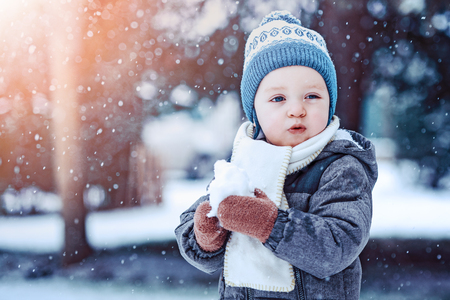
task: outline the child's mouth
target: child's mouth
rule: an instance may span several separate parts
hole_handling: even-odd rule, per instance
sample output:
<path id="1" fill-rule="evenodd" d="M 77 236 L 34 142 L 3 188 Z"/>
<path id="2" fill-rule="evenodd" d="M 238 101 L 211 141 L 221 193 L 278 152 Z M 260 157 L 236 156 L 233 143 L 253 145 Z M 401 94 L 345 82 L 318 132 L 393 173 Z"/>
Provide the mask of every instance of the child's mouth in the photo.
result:
<path id="1" fill-rule="evenodd" d="M 304 126 L 300 125 L 295 125 L 291 127 L 288 131 L 293 134 L 299 134 L 303 133 L 306 129 Z"/>

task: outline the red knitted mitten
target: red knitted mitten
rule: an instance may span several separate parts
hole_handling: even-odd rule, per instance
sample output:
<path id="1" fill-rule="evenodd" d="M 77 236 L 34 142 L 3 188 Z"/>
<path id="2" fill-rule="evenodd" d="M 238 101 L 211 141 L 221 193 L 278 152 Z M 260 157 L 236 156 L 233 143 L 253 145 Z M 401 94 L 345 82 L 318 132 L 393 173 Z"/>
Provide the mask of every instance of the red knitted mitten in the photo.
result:
<path id="1" fill-rule="evenodd" d="M 245 196 L 230 196 L 226 198 L 219 204 L 218 211 L 218 218 L 225 229 L 237 232 L 256 238 L 263 243 L 268 239 L 272 230 L 278 214 L 278 210 L 275 204 L 259 189 L 255 189 L 255 197 Z"/>
<path id="2" fill-rule="evenodd" d="M 211 207 L 208 201 L 205 201 L 198 206 L 194 215 L 194 231 L 197 242 L 204 251 L 211 252 L 218 251 L 224 243 L 226 239 L 227 234 L 227 230 L 220 226 L 217 217 L 208 217 L 207 214 L 211 211 Z"/>

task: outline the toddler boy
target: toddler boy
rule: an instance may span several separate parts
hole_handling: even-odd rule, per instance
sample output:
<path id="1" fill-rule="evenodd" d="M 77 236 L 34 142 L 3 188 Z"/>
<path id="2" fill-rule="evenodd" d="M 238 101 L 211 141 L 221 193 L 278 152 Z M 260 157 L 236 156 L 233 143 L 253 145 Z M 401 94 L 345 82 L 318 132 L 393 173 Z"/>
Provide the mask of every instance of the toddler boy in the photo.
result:
<path id="1" fill-rule="evenodd" d="M 230 164 L 246 174 L 241 184 L 250 191 L 237 194 L 235 187 L 226 184 L 234 175 L 225 175 L 217 166 L 215 179 L 210 185 L 209 194 L 202 197 L 180 216 L 181 222 L 175 231 L 181 253 L 186 260 L 199 269 L 209 273 L 222 270 L 219 286 L 220 299 L 359 299 L 361 278 L 361 265 L 358 257 L 368 241 L 372 215 L 372 190 L 377 178 L 377 167 L 374 148 L 370 141 L 357 133 L 339 129 L 339 120 L 334 114 L 337 95 L 336 72 L 322 37 L 315 31 L 302 27 L 300 21 L 287 12 L 278 10 L 265 17 L 258 28 L 252 31 L 246 43 L 244 68 L 241 86 L 242 105 L 249 121 L 242 124 L 236 135 Z"/>

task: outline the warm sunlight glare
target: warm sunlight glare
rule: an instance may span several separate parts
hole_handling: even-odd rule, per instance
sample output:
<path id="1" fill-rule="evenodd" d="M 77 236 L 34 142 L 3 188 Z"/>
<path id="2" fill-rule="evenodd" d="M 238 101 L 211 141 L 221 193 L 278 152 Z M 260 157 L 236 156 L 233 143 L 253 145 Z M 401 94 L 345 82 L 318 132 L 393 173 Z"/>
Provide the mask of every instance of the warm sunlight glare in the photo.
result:
<path id="1" fill-rule="evenodd" d="M 10 24 L 12 22 L 20 15 L 26 11 L 29 11 L 35 8 L 40 3 L 45 0 L 22 0 L 18 1 L 6 0 L 0 0 L 0 15 L 2 16 L 0 19 L 0 28 Z"/>

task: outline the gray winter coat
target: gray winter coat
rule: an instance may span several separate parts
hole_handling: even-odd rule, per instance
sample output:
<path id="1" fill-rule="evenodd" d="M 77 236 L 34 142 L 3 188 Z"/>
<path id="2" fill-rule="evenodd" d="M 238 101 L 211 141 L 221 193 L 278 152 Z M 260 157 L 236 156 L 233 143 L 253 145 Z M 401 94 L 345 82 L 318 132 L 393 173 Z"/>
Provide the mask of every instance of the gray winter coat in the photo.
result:
<path id="1" fill-rule="evenodd" d="M 360 146 L 349 140 L 336 140 L 328 144 L 310 166 L 286 177 L 284 189 L 290 208 L 286 211 L 279 210 L 273 230 L 264 245 L 278 257 L 287 261 L 294 266 L 296 281 L 295 289 L 289 293 L 281 292 L 271 292 L 235 287 L 226 286 L 222 277 L 219 282 L 220 299 L 359 299 L 362 270 L 358 256 L 368 242 L 372 216 L 372 190 L 377 178 L 377 167 L 374 148 L 371 142 L 358 133 L 351 132 L 352 137 Z M 198 204 L 208 200 L 208 196 L 203 196 L 180 216 L 180 225 L 174 230 L 182 256 L 192 265 L 205 272 L 211 273 L 223 269 L 225 246 L 213 253 L 203 251 L 196 242 L 193 227 L 193 217 Z M 311 185 L 307 178 L 314 178 L 314 172 L 320 179 Z M 333 161 L 327 166 L 323 167 L 325 160 Z"/>

